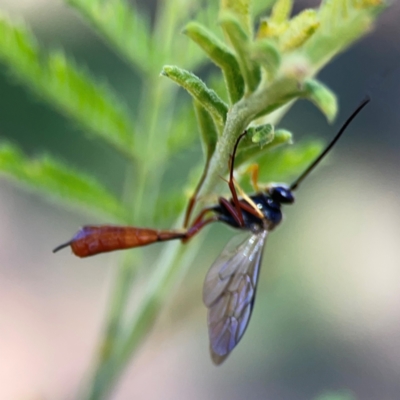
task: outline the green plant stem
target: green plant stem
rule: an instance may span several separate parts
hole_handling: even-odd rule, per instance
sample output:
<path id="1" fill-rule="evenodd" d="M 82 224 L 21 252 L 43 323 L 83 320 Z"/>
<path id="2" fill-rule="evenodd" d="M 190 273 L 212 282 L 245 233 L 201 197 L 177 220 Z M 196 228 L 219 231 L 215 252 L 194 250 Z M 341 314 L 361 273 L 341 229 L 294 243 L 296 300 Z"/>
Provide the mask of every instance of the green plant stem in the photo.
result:
<path id="1" fill-rule="evenodd" d="M 229 111 L 223 134 L 217 144 L 216 149 L 211 159 L 206 179 L 204 181 L 199 197 L 207 198 L 207 195 L 211 194 L 222 176 L 226 174 L 229 163 L 229 158 L 238 137 L 247 127 L 251 121 L 268 113 L 272 112 L 296 97 L 300 92 L 298 82 L 292 78 L 283 78 L 266 90 L 259 90 L 235 104 Z"/>

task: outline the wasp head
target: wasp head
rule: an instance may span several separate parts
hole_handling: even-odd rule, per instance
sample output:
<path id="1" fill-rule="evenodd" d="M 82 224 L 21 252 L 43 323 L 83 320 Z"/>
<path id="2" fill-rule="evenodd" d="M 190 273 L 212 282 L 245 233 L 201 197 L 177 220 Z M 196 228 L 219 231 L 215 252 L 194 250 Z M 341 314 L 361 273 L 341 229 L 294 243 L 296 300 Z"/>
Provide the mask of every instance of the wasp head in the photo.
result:
<path id="1" fill-rule="evenodd" d="M 279 184 L 280 185 L 275 185 L 268 187 L 267 192 L 268 195 L 276 202 L 280 204 L 293 204 L 295 199 L 292 192 L 287 186 Z"/>

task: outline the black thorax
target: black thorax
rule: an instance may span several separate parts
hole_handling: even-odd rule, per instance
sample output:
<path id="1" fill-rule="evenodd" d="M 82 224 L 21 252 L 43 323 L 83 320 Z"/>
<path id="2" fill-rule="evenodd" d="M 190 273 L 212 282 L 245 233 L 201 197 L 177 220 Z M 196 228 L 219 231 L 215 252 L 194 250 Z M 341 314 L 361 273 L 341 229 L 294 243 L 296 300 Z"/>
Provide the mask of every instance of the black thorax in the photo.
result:
<path id="1" fill-rule="evenodd" d="M 259 193 L 248 197 L 250 198 L 264 217 L 257 216 L 244 209 L 241 210 L 244 222 L 243 226 L 240 225 L 230 211 L 220 199 L 218 206 L 213 207 L 213 210 L 218 214 L 218 220 L 238 229 L 249 230 L 254 232 L 258 232 L 266 229 L 270 231 L 281 222 L 282 219 L 281 204 L 273 199 L 268 195 L 263 193 Z M 243 199 L 239 199 L 242 204 L 242 202 L 252 207 L 253 206 Z M 233 207 L 235 206 L 231 198 L 229 202 Z"/>

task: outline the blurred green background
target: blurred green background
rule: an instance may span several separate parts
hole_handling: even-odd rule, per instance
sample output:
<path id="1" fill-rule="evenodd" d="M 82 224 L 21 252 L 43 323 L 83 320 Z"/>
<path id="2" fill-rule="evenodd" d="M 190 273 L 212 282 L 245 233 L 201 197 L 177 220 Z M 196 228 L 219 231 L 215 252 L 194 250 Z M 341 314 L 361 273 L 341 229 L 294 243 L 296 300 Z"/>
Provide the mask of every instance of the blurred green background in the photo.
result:
<path id="1" fill-rule="evenodd" d="M 328 139 L 368 90 L 374 100 L 352 126 L 329 159 L 300 189 L 295 206 L 287 209 L 285 222 L 268 240 L 252 322 L 241 343 L 222 367 L 215 368 L 209 359 L 205 309 L 201 300 L 201 285 L 208 267 L 232 234 L 225 226 L 217 226 L 207 229 L 201 258 L 197 259 L 162 314 L 153 331 L 125 375 L 113 399 L 241 399 L 302 400 L 320 398 L 388 400 L 400 399 L 400 134 L 400 42 L 400 6 L 396 3 L 379 18 L 376 30 L 330 64 L 319 76 L 340 98 L 340 114 L 334 126 L 327 126 L 325 118 L 308 103 L 298 102 L 280 124 L 294 132 L 296 141 L 309 137 Z M 101 328 L 114 272 L 115 254 L 105 255 L 82 261 L 65 252 L 53 255 L 50 249 L 72 235 L 80 224 L 106 222 L 94 220 L 92 216 L 67 210 L 16 187 L 2 177 L 0 188 L 0 399 L 75 399 L 88 372 Z M 109 149 L 88 139 L 64 118 L 36 99 L 10 78 L 6 69 L 0 65 L 0 136 L 19 145 L 30 155 L 49 152 L 94 175 L 117 193 L 121 191 L 124 160 Z M 27 20 L 40 41 L 50 48 L 62 47 L 97 77 L 104 77 L 133 108 L 140 83 L 130 69 L 111 52 L 71 9 L 61 2 L 49 0 L 0 0 L 0 9 Z M 192 150 L 173 159 L 168 185 L 184 185 L 186 167 L 201 157 L 200 143 L 193 143 Z M 297 1 L 298 9 L 319 4 L 315 1 Z M 143 9 L 152 7 L 152 2 L 143 2 Z M 159 251 L 162 245 L 155 245 L 151 251 Z M 328 397 L 337 391 L 344 396 Z"/>

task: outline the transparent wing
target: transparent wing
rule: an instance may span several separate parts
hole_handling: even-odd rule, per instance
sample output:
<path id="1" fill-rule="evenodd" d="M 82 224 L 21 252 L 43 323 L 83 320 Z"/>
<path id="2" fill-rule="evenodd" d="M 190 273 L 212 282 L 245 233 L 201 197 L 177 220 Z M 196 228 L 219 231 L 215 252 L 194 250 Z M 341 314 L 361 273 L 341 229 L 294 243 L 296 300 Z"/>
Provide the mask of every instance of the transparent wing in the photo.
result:
<path id="1" fill-rule="evenodd" d="M 221 254 L 210 268 L 206 276 L 203 289 L 203 301 L 208 309 L 208 324 L 211 356 L 214 363 L 221 364 L 240 340 L 249 322 L 253 306 L 256 288 L 263 251 L 267 234 L 267 230 L 247 237 L 244 241 L 235 246 L 230 241 Z"/>

